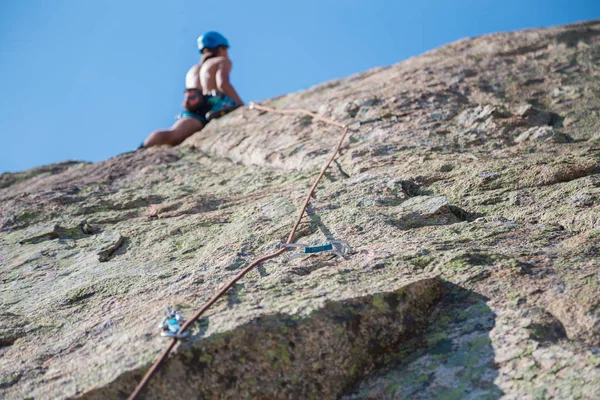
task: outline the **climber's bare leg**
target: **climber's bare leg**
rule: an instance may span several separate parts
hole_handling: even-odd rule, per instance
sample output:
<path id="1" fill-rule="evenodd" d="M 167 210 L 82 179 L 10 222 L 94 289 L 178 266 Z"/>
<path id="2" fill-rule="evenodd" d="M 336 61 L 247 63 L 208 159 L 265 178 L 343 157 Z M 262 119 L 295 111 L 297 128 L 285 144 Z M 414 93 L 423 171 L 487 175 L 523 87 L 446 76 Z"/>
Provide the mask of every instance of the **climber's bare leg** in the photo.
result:
<path id="1" fill-rule="evenodd" d="M 194 118 L 186 117 L 188 118 L 182 118 L 176 121 L 174 125 L 168 130 L 158 130 L 153 132 L 144 142 L 144 147 L 149 147 L 161 145 L 166 145 L 175 146 L 179 144 L 194 133 L 201 130 L 204 126 L 202 122 Z"/>

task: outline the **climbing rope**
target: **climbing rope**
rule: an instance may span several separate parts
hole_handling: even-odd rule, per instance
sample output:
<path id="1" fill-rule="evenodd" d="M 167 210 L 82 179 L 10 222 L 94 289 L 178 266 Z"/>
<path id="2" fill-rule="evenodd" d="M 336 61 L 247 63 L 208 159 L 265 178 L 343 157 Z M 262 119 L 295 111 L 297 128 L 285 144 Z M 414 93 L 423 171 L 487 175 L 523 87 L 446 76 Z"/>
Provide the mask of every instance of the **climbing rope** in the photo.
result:
<path id="1" fill-rule="evenodd" d="M 295 109 L 279 110 L 259 105 L 254 103 L 250 103 L 249 108 L 272 113 L 288 115 L 293 114 L 301 114 L 308 115 L 315 119 L 331 125 L 337 126 L 343 129 L 337 146 L 331 157 L 322 169 L 320 173 L 310 189 L 301 208 L 296 221 L 291 231 L 285 244 L 292 244 L 296 231 L 302 219 L 317 186 L 328 168 L 339 152 L 348 132 L 349 126 L 335 121 L 323 118 L 312 112 L 302 109 Z M 215 295 L 198 310 L 195 315 L 182 325 L 178 331 L 178 335 L 183 335 L 187 328 L 196 321 L 221 297 L 237 282 L 250 271 L 263 262 L 279 256 L 290 249 L 284 246 L 277 251 L 259 258 L 250 264 L 239 273 L 230 281 L 221 288 Z M 160 365 L 167 357 L 177 342 L 177 338 L 173 337 L 169 344 L 152 365 L 129 398 L 127 400 L 133 400 L 138 397 Z"/>

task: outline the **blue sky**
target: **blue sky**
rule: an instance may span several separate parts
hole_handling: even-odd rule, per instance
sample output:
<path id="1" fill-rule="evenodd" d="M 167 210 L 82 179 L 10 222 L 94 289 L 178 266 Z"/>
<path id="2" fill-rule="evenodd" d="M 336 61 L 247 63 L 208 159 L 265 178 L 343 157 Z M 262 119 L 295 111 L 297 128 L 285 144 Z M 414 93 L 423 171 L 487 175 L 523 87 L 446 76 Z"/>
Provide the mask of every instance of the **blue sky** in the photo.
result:
<path id="1" fill-rule="evenodd" d="M 71 159 L 98 161 L 135 148 L 152 130 L 169 127 L 180 109 L 185 73 L 199 59 L 195 39 L 206 30 L 221 31 L 231 42 L 230 56 L 233 61 L 232 82 L 245 101 L 260 100 L 303 89 L 330 79 L 339 78 L 377 66 L 389 65 L 461 38 L 495 32 L 556 25 L 600 18 L 600 0 L 368 0 L 310 0 L 294 1 L 276 0 L 230 1 L 88 0 L 0 0 L 0 138 L 0 172 L 25 170 L 37 166 Z"/>

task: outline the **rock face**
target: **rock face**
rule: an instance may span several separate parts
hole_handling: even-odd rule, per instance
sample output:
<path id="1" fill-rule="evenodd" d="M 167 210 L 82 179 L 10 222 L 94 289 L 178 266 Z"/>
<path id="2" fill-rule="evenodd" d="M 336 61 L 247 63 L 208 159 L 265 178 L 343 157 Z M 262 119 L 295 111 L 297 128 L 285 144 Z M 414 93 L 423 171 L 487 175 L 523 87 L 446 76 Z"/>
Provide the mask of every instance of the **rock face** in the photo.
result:
<path id="1" fill-rule="evenodd" d="M 462 40 L 390 67 L 377 69 L 264 102 L 276 108 L 308 108 L 327 118 L 352 124 L 348 142 L 320 185 L 297 234 L 297 242 L 318 246 L 333 238 L 347 240 L 355 250 L 343 259 L 330 253 L 266 262 L 239 282 L 196 325 L 151 381 L 144 398 L 482 399 L 600 398 L 600 227 L 600 21 L 569 26 L 492 35 Z M 166 344 L 157 327 L 165 306 L 172 306 L 188 316 L 253 259 L 276 249 L 286 237 L 310 184 L 336 142 L 340 130 L 303 116 L 284 116 L 240 109 L 208 125 L 180 147 L 141 150 L 95 164 L 68 162 L 0 176 L 0 296 L 0 397 L 5 398 L 126 398 Z"/>

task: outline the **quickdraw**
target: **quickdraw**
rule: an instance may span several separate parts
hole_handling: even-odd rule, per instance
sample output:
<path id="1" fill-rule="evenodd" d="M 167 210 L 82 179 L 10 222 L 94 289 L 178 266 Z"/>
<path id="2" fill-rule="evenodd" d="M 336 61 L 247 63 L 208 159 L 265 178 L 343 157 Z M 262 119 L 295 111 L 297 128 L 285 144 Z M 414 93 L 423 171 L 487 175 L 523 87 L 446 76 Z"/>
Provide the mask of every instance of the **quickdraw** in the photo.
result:
<path id="1" fill-rule="evenodd" d="M 166 337 L 180 339 L 185 338 L 189 336 L 189 331 L 179 333 L 182 325 L 185 321 L 181 314 L 175 310 L 171 311 L 167 306 L 165 310 L 165 315 L 160 322 L 159 327 L 161 330 L 161 336 Z"/>
<path id="2" fill-rule="evenodd" d="M 343 258 L 344 257 L 353 251 L 347 241 L 343 240 L 330 240 L 327 244 L 319 246 L 309 246 L 305 244 L 299 243 L 286 243 L 282 244 L 282 247 L 291 248 L 301 248 L 302 252 L 294 254 L 286 254 L 286 259 L 290 259 L 314 254 L 318 253 L 331 251 L 334 254 Z"/>
<path id="3" fill-rule="evenodd" d="M 251 270 L 258 266 L 265 261 L 278 257 L 287 251 L 287 246 L 282 246 L 279 250 L 259 258 L 252 262 L 227 283 L 187 321 L 173 334 L 180 336 L 169 336 L 173 339 L 148 370 L 128 399 L 133 400 L 137 398 L 146 386 L 153 375 L 174 347 L 178 339 L 183 336 L 189 326 L 193 323 L 234 285 Z M 342 132 L 337 145 L 330 158 L 324 166 L 309 191 L 301 208 L 297 219 L 287 239 L 286 245 L 291 243 L 312 196 L 327 169 L 337 156 L 341 148 L 349 129 L 349 125 L 327 119 L 305 109 L 298 109 L 278 110 L 253 103 L 250 103 L 249 108 L 264 112 L 269 112 L 288 115 L 297 114 L 308 115 L 319 121 L 342 128 Z M 302 247 L 306 251 L 302 254 L 314 254 L 315 252 L 330 251 L 339 252 L 342 256 L 352 250 L 345 241 L 331 241 L 323 246 L 315 246 L 311 247 L 300 244 L 295 247 Z M 184 320 L 177 321 L 177 317 L 171 316 L 171 311 L 167 309 L 169 317 L 174 318 L 177 325 Z"/>

